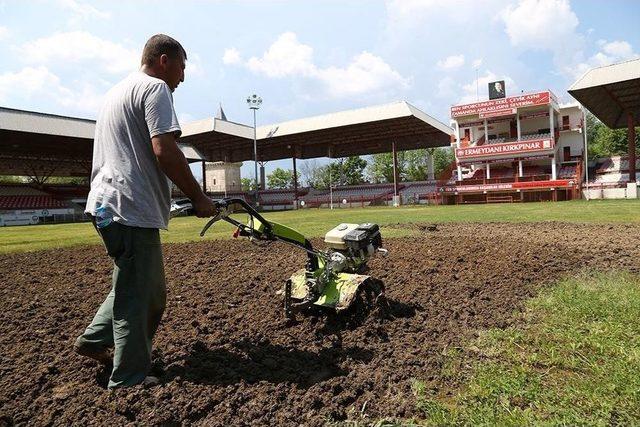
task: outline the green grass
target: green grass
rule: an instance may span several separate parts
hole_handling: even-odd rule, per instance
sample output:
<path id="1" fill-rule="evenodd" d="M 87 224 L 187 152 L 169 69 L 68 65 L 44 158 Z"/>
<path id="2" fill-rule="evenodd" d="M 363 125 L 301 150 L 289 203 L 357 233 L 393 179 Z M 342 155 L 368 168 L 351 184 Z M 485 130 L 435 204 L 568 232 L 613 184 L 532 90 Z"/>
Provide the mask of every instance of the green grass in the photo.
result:
<path id="1" fill-rule="evenodd" d="M 442 374 L 444 378 L 460 385 L 452 397 L 432 393 L 422 381 L 414 381 L 413 389 L 427 425 L 611 425 L 640 425 L 640 277 L 621 273 L 602 273 L 564 281 L 528 302 L 519 325 L 505 330 L 487 330 L 461 353 L 456 350 L 449 355 Z"/>
<path id="2" fill-rule="evenodd" d="M 297 211 L 266 213 L 268 219 L 291 226 L 309 237 L 318 237 L 340 222 L 375 222 L 382 225 L 422 222 L 517 222 L 548 221 L 613 223 L 640 223 L 640 200 L 610 200 L 608 201 L 579 201 L 552 203 L 543 203 L 404 207 L 352 208 L 329 210 L 308 209 Z M 98 238 L 90 223 L 43 225 L 0 228 L 0 253 L 31 251 L 87 244 L 99 244 Z M 194 217 L 184 217 L 171 220 L 170 231 L 162 233 L 163 242 L 186 242 L 200 239 L 198 234 L 205 221 Z M 227 238 L 232 232 L 231 228 L 225 224 L 217 224 L 207 233 L 207 238 Z M 390 237 L 407 235 L 410 231 L 397 228 L 383 229 L 384 237 Z"/>

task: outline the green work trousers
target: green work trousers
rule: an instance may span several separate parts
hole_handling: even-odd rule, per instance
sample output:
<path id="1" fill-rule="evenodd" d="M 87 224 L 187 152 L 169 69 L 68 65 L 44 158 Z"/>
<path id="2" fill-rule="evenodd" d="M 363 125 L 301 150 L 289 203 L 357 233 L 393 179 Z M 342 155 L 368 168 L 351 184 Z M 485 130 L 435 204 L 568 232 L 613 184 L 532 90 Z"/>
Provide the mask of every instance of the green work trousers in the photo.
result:
<path id="1" fill-rule="evenodd" d="M 108 254 L 114 261 L 112 288 L 85 332 L 76 340 L 76 345 L 92 351 L 101 351 L 108 348 L 114 347 L 113 368 L 108 385 L 109 388 L 134 385 L 142 382 L 148 374 L 151 364 L 152 339 L 159 325 L 166 303 L 166 289 L 161 245 L 158 229 L 152 229 L 127 226 L 114 222 L 98 231 L 102 238 Z"/>

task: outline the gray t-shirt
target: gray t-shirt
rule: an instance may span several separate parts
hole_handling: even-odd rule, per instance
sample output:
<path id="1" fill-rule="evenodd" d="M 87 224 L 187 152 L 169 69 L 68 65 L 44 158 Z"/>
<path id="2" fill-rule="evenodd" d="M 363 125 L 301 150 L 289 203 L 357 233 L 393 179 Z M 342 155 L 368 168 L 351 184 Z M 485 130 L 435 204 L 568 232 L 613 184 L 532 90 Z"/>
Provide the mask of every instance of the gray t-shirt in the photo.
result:
<path id="1" fill-rule="evenodd" d="M 106 211 L 113 215 L 115 221 L 125 225 L 147 228 L 167 228 L 169 217 L 171 190 L 171 183 L 165 174 L 160 169 L 152 148 L 151 138 L 160 134 L 175 133 L 177 138 L 181 131 L 173 106 L 172 94 L 166 82 L 137 71 L 115 86 L 107 93 L 96 123 L 94 143 L 90 193 L 88 197 L 85 212 L 94 215 L 98 207 L 104 206 Z"/>

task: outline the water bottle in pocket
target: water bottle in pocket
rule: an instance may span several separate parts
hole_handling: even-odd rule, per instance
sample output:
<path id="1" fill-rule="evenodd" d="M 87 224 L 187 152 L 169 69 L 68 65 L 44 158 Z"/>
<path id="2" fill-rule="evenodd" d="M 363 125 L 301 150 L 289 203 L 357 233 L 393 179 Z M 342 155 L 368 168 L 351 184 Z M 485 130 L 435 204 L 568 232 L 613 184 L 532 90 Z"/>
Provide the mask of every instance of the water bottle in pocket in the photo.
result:
<path id="1" fill-rule="evenodd" d="M 113 222 L 113 215 L 108 211 L 103 204 L 96 209 L 95 214 L 96 227 L 99 229 L 105 228 Z"/>

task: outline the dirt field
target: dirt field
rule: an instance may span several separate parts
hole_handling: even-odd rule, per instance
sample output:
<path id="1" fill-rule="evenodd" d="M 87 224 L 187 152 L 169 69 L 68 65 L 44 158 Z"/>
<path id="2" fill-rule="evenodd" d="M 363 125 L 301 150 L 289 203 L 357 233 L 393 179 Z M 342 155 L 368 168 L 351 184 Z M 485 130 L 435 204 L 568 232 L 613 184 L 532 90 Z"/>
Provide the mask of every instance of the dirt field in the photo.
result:
<path id="1" fill-rule="evenodd" d="M 105 390 L 106 376 L 94 363 L 72 354 L 72 343 L 88 323 L 110 287 L 111 263 L 100 246 L 0 256 L 0 424 L 123 424 L 133 421 L 145 424 L 268 425 L 320 425 L 330 420 L 418 416 L 411 390 L 411 378 L 423 379 L 432 387 L 445 387 L 439 376 L 443 351 L 473 336 L 477 329 L 508 326 L 512 313 L 544 284 L 586 269 L 623 269 L 640 272 L 640 226 L 584 226 L 553 223 L 549 224 L 440 224 L 434 232 L 414 224 L 416 237 L 386 240 L 389 257 L 371 262 L 371 274 L 385 281 L 395 319 L 385 320 L 372 316 L 346 321 L 341 318 L 321 316 L 305 318 L 293 326 L 283 320 L 280 297 L 274 295 L 288 275 L 304 264 L 304 254 L 274 243 L 265 251 L 245 241 L 215 241 L 164 246 L 168 284 L 168 306 L 154 349 L 155 370 L 163 372 L 162 385 L 151 389 L 136 388 L 111 392 Z"/>

